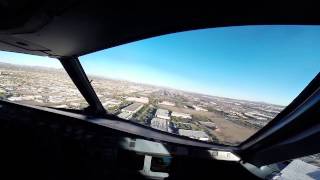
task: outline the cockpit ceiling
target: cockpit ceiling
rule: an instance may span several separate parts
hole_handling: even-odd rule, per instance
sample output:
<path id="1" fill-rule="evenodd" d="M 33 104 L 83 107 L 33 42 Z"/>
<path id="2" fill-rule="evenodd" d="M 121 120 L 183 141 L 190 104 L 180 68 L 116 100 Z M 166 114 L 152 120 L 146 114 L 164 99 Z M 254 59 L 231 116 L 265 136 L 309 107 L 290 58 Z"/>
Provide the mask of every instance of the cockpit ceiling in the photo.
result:
<path id="1" fill-rule="evenodd" d="M 159 4 L 148 8 L 137 8 L 111 7 L 92 0 L 88 1 L 84 1 L 66 0 L 62 2 L 54 1 L 34 1 L 8 0 L 0 2 L 0 50 L 18 52 L 44 56 L 59 57 L 79 56 L 100 50 L 142 39 L 159 35 L 194 29 L 213 27 L 241 25 L 276 24 L 320 24 L 320 18 L 315 5 L 309 4 L 307 8 L 301 5 L 297 6 L 289 5 L 280 7 L 276 4 L 269 3 L 265 5 L 260 4 L 256 7 L 243 4 L 236 5 L 237 9 L 230 8 L 230 3 L 221 4 L 219 3 L 209 8 L 202 8 L 194 6 L 193 8 L 179 8 L 167 7 Z"/>

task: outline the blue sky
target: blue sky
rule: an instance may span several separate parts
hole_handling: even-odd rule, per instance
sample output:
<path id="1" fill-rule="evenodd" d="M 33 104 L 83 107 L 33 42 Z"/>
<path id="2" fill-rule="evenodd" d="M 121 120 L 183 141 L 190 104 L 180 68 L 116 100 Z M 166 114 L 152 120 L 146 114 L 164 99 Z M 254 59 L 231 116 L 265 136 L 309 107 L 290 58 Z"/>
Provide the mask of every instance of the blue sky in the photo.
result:
<path id="1" fill-rule="evenodd" d="M 80 57 L 80 60 L 88 74 L 93 74 L 107 77 L 163 86 L 207 94 L 247 100 L 260 101 L 283 105 L 289 104 L 315 76 L 320 70 L 320 27 L 314 26 L 241 26 L 235 27 L 216 28 L 184 32 L 166 35 L 119 46 Z M 21 64 L 54 67 L 62 67 L 59 63 L 52 59 L 42 61 L 43 57 L 37 57 L 0 52 L 0 61 Z"/>

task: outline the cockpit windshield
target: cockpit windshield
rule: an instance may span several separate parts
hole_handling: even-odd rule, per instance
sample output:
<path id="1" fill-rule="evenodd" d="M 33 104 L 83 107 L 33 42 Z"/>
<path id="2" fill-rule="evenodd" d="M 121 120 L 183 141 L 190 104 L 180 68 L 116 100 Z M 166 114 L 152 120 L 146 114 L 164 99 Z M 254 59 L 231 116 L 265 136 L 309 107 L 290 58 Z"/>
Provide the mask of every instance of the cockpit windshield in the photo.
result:
<path id="1" fill-rule="evenodd" d="M 86 55 L 79 58 L 90 80 L 103 105 L 109 112 L 129 121 L 140 123 L 160 130 L 200 140 L 231 145 L 237 145 L 263 127 L 287 106 L 320 71 L 320 27 L 316 26 L 237 26 L 196 30 L 165 35 L 147 39 L 123 45 Z"/>
<path id="2" fill-rule="evenodd" d="M 256 132 L 277 116 L 304 88 L 320 72 L 320 27 L 316 26 L 241 26 L 205 29 L 182 32 L 160 36 L 126 44 L 78 57 L 97 95 L 107 112 L 126 120 L 142 124 L 163 131 L 204 141 L 229 145 L 238 145 Z M 42 57 L 5 52 L 0 52 L 0 99 L 34 105 L 47 106 L 57 108 L 82 109 L 88 106 L 86 102 L 70 79 L 58 60 Z"/>
<path id="3" fill-rule="evenodd" d="M 41 57 L 30 55 L 7 52 L 0 52 L 0 100 L 2 99 L 24 104 L 50 107 L 60 109 L 74 109 L 79 110 L 89 106 L 69 77 L 58 60 L 46 57 Z"/>

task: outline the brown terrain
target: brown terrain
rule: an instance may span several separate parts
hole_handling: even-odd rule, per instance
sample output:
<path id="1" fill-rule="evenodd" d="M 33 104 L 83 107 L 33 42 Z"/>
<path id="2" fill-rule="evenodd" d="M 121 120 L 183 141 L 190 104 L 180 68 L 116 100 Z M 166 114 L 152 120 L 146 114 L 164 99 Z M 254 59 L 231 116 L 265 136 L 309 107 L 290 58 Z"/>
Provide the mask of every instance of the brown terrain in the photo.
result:
<path id="1" fill-rule="evenodd" d="M 170 111 L 174 111 L 186 113 L 193 115 L 198 115 L 207 117 L 210 121 L 216 124 L 217 128 L 218 129 L 212 130 L 212 134 L 216 136 L 219 141 L 219 143 L 228 144 L 238 144 L 242 142 L 255 133 L 257 130 L 242 126 L 239 125 L 227 120 L 222 116 L 213 112 L 195 111 L 197 110 L 176 107 L 163 105 L 159 105 L 159 107 L 170 110 Z"/>

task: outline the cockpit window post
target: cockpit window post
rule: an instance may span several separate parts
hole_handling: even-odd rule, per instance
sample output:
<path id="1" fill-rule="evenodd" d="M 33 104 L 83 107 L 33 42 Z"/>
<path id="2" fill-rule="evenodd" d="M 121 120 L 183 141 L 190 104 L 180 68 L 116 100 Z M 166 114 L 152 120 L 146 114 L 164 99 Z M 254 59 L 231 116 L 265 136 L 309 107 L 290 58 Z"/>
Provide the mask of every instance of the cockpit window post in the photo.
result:
<path id="1" fill-rule="evenodd" d="M 71 79 L 78 89 L 89 105 L 88 111 L 91 113 L 104 115 L 106 111 L 97 96 L 89 81 L 89 80 L 82 67 L 77 57 L 65 57 L 59 59 L 62 65 L 68 74 Z"/>

